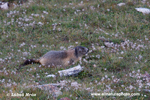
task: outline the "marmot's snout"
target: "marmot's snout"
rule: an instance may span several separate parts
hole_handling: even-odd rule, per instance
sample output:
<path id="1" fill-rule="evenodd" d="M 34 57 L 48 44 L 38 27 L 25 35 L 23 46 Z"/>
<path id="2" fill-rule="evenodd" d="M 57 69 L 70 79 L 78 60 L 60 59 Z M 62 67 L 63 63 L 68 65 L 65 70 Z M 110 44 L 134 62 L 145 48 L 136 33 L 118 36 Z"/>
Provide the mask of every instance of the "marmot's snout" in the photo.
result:
<path id="1" fill-rule="evenodd" d="M 88 50 L 90 49 L 86 48 L 86 54 L 90 51 Z"/>
<path id="2" fill-rule="evenodd" d="M 84 48 L 83 52 L 82 50 L 83 55 L 87 54 L 89 51 L 89 49 L 85 47 Z"/>

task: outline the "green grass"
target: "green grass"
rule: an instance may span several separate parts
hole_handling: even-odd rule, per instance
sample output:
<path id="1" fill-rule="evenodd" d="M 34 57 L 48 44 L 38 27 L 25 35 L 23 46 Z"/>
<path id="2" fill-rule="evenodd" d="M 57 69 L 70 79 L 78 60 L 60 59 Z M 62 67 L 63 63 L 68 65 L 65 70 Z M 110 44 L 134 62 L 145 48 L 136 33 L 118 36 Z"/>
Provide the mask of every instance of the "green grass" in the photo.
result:
<path id="1" fill-rule="evenodd" d="M 80 0 L 56 0 L 35 0 L 29 4 L 25 3 L 22 6 L 0 11 L 0 75 L 0 98 L 4 100 L 9 99 L 15 100 L 26 99 L 40 100 L 45 99 L 54 99 L 52 95 L 43 90 L 37 89 L 26 89 L 25 86 L 32 85 L 37 83 L 41 84 L 56 83 L 64 80 L 71 81 L 61 91 L 63 94 L 57 97 L 56 99 L 63 97 L 68 97 L 74 100 L 77 99 L 81 100 L 94 99 L 114 99 L 118 100 L 122 99 L 129 99 L 133 100 L 137 99 L 142 100 L 149 100 L 150 94 L 142 90 L 149 88 L 148 80 L 146 81 L 141 77 L 137 77 L 146 72 L 150 73 L 150 58 L 149 54 L 150 48 L 149 42 L 150 36 L 150 19 L 149 15 L 144 15 L 134 9 L 137 7 L 145 7 L 149 8 L 148 1 L 144 4 L 139 0 L 133 0 L 133 2 L 125 1 L 126 5 L 121 7 L 116 6 L 123 0 L 105 0 L 105 3 L 101 0 L 83 0 L 83 4 Z M 26 66 L 19 71 L 16 70 L 21 63 L 26 59 L 33 58 L 38 58 L 50 50 L 60 50 L 62 46 L 67 49 L 71 46 L 81 45 L 89 48 L 92 51 L 86 56 L 82 58 L 88 61 L 86 63 L 83 59 L 81 66 L 84 66 L 84 71 L 77 76 L 49 78 L 45 78 L 46 74 L 44 73 L 54 74 L 61 69 L 43 67 L 39 67 L 35 64 Z M 126 96 L 91 96 L 90 93 L 106 93 L 104 92 L 111 93 L 109 92 L 118 93 L 140 93 L 140 96 L 132 96 L 134 97 Z M 8 93 L 21 93 L 22 90 L 25 93 L 33 93 L 37 95 L 36 97 L 9 97 L 5 95 Z M 99 39 L 99 36 L 108 39 L 113 42 L 113 46 L 111 47 L 106 46 L 104 42 Z M 82 88 L 75 89 L 70 84 L 75 81 L 78 82 Z M 46 14 L 42 11 L 49 12 Z M 71 65 L 66 68 L 72 67 Z M 16 0 L 17 4 L 18 0 Z"/>

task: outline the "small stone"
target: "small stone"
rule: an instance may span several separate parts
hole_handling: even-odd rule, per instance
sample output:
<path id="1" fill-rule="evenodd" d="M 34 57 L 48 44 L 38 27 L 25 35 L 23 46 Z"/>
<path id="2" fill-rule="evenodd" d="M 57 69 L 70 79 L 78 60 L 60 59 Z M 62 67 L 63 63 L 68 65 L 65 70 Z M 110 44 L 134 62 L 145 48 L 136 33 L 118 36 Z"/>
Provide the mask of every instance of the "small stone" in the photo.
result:
<path id="1" fill-rule="evenodd" d="M 71 99 L 67 97 L 64 97 L 60 99 L 58 100 L 71 100 Z"/>
<path id="2" fill-rule="evenodd" d="M 118 3 L 120 4 L 116 4 L 119 6 L 120 6 L 120 7 L 125 5 L 125 3 Z"/>
<path id="3" fill-rule="evenodd" d="M 59 91 L 55 91 L 54 93 L 54 97 L 59 97 L 57 96 L 62 95 L 62 92 L 58 90 Z"/>

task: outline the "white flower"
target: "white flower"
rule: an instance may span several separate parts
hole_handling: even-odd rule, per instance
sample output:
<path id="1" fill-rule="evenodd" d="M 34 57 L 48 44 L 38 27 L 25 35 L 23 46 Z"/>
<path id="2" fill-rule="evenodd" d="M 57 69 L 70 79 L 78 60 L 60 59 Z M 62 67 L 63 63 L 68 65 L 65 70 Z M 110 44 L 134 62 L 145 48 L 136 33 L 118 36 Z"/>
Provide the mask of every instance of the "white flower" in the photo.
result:
<path id="1" fill-rule="evenodd" d="M 100 55 L 96 55 L 97 58 L 100 58 Z"/>
<path id="2" fill-rule="evenodd" d="M 140 56 L 139 54 L 139 60 L 143 59 L 142 58 L 141 54 Z"/>
<path id="3" fill-rule="evenodd" d="M 108 47 L 113 47 L 114 46 L 113 42 L 109 43 L 111 42 L 104 42 L 104 44 Z"/>
<path id="4" fill-rule="evenodd" d="M 134 88 L 131 84 L 129 87 L 130 90 Z"/>
<path id="5" fill-rule="evenodd" d="M 123 59 L 123 57 L 118 57 L 119 59 Z"/>
<path id="6" fill-rule="evenodd" d="M 105 78 L 108 78 L 107 74 L 106 76 L 105 74 Z"/>
<path id="7" fill-rule="evenodd" d="M 1 62 L 5 62 L 4 61 L 1 57 L 0 60 Z"/>
<path id="8" fill-rule="evenodd" d="M 26 52 L 23 52 L 23 56 L 27 56 L 31 53 Z"/>
<path id="9" fill-rule="evenodd" d="M 106 47 L 104 46 L 99 47 L 102 48 L 102 49 Z"/>
<path id="10" fill-rule="evenodd" d="M 25 45 L 24 41 L 21 45 L 20 43 L 20 47 L 24 46 Z"/>
<path id="11" fill-rule="evenodd" d="M 80 84 L 77 83 L 77 82 L 72 82 L 71 85 L 72 86 L 77 88 L 82 85 Z"/>
<path id="12" fill-rule="evenodd" d="M 136 64 L 140 64 L 138 62 L 134 62 Z"/>
<path id="13" fill-rule="evenodd" d="M 67 49 L 63 46 L 61 46 L 60 48 L 61 50 L 65 50 Z"/>
<path id="14" fill-rule="evenodd" d="M 38 24 L 42 26 L 43 25 L 45 25 L 41 22 L 38 22 Z"/>
<path id="15" fill-rule="evenodd" d="M 48 12 L 44 11 L 43 12 L 44 14 L 48 14 Z"/>
<path id="16" fill-rule="evenodd" d="M 110 11 L 110 9 L 107 9 L 107 11 Z"/>
<path id="17" fill-rule="evenodd" d="M 38 14 L 30 14 L 33 16 L 38 17 L 40 15 Z"/>
<path id="18" fill-rule="evenodd" d="M 122 52 L 121 50 L 121 54 L 124 54 L 123 50 Z"/>
<path id="19" fill-rule="evenodd" d="M 61 31 L 61 28 L 58 28 L 58 31 Z"/>
<path id="20" fill-rule="evenodd" d="M 66 11 L 64 8 L 63 11 Z"/>

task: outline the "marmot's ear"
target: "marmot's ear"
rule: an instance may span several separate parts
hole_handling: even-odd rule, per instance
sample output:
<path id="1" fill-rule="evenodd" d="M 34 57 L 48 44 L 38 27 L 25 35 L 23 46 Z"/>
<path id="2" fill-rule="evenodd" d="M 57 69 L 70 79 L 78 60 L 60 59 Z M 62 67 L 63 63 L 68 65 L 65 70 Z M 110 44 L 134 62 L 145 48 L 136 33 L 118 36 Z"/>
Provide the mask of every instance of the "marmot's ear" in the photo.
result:
<path id="1" fill-rule="evenodd" d="M 75 56 L 78 57 L 78 47 L 75 47 Z"/>

